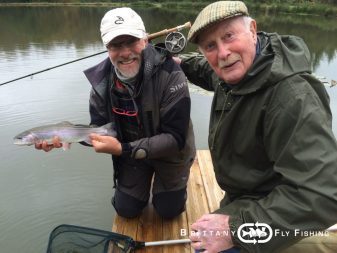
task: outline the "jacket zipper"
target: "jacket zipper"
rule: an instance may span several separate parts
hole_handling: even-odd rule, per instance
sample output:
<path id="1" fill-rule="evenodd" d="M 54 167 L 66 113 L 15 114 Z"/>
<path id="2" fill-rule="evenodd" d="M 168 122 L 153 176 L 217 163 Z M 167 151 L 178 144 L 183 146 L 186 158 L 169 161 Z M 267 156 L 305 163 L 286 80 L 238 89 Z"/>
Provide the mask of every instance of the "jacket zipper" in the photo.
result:
<path id="1" fill-rule="evenodd" d="M 225 102 L 224 102 L 221 114 L 217 123 L 217 125 L 215 129 L 211 146 L 211 150 L 214 150 L 215 148 L 214 144 L 219 128 L 221 120 L 222 119 L 225 112 L 225 109 L 228 101 L 228 97 L 231 95 L 232 91 L 233 90 L 231 90 L 226 93 L 226 95 Z"/>

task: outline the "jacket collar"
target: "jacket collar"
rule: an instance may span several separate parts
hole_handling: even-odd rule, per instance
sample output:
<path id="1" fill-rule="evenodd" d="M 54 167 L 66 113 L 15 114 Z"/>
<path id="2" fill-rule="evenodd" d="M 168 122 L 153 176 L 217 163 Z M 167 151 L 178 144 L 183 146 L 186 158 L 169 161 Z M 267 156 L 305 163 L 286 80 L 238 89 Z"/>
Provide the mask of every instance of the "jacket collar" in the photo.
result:
<path id="1" fill-rule="evenodd" d="M 303 40 L 298 37 L 286 35 L 287 36 L 281 36 L 275 33 L 268 33 L 260 32 L 258 33 L 260 53 L 256 56 L 253 64 L 244 78 L 237 84 L 233 87 L 232 94 L 243 95 L 255 92 L 262 89 L 272 86 L 284 79 L 293 75 L 306 72 L 311 72 L 310 57 L 308 49 Z"/>

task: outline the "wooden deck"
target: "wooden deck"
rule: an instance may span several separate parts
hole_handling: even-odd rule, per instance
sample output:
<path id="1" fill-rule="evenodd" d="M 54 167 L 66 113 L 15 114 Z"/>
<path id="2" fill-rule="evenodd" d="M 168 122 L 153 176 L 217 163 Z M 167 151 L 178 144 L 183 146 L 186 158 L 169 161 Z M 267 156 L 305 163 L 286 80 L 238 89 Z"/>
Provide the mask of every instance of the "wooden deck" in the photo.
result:
<path id="1" fill-rule="evenodd" d="M 129 219 L 123 218 L 117 215 L 114 219 L 113 224 L 112 231 L 130 236 L 135 240 L 148 242 L 153 241 L 180 239 L 186 239 L 189 237 L 180 235 L 182 229 L 188 234 L 190 230 L 190 225 L 204 214 L 209 213 L 217 209 L 220 201 L 225 195 L 216 182 L 209 150 L 198 150 L 196 158 L 192 167 L 187 190 L 188 194 L 188 198 L 186 204 L 186 211 L 179 216 L 172 220 L 163 220 L 154 210 L 151 203 L 145 209 L 143 213 L 139 218 Z M 191 249 L 190 244 L 186 243 L 187 244 L 146 247 L 136 252 L 157 253 L 194 253 L 194 249 Z"/>

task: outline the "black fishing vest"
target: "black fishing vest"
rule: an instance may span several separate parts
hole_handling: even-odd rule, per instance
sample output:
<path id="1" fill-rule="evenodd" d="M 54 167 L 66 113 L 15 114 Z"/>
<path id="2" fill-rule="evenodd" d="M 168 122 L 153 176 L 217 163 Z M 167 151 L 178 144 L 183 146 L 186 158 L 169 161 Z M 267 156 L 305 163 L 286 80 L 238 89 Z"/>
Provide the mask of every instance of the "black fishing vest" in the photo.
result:
<path id="1" fill-rule="evenodd" d="M 120 80 L 114 79 L 116 80 L 111 86 L 110 92 L 110 96 L 112 101 L 112 105 L 111 111 L 114 117 L 120 133 L 121 137 L 121 142 L 131 142 L 139 139 L 144 137 L 143 134 L 139 108 L 139 103 L 137 103 L 137 99 L 133 97 L 130 93 L 132 93 L 131 88 L 119 81 Z"/>

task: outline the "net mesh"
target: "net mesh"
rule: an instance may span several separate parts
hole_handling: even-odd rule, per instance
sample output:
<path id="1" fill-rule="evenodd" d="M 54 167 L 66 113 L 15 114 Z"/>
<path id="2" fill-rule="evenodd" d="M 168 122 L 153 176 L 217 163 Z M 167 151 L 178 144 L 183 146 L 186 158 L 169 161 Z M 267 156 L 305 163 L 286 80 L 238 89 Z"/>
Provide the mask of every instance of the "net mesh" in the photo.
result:
<path id="1" fill-rule="evenodd" d="M 136 247 L 138 242 L 136 242 L 131 238 L 127 236 L 107 231 L 90 228 L 81 227 L 72 225 L 60 225 L 53 230 L 50 235 L 48 244 L 47 253 L 126 253 L 133 252 Z"/>

